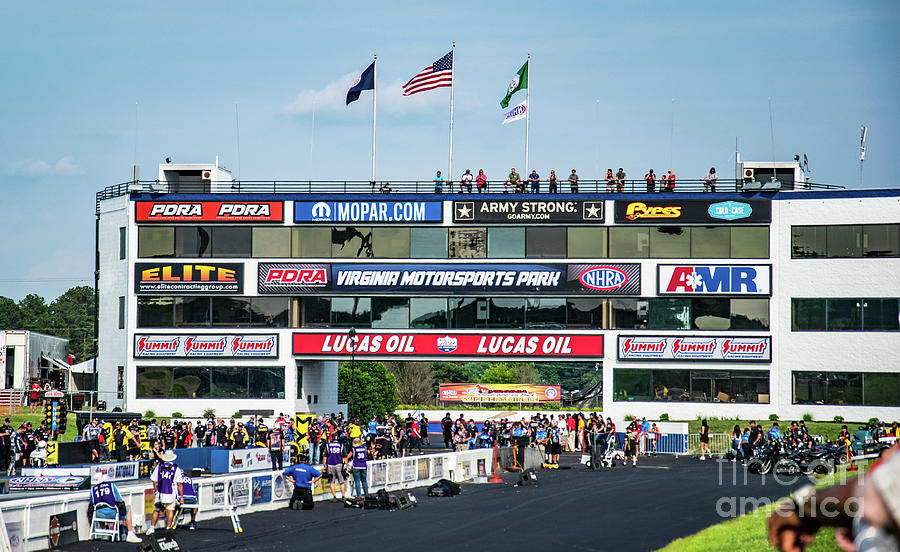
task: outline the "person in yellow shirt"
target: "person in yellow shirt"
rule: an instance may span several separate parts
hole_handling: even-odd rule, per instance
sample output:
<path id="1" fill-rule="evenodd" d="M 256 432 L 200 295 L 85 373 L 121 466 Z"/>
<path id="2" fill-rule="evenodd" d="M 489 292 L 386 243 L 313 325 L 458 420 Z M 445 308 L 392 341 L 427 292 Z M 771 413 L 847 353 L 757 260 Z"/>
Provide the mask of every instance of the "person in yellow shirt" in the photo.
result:
<path id="1" fill-rule="evenodd" d="M 358 420 L 355 417 L 348 427 L 348 433 L 351 440 L 361 437 L 362 433 L 361 427 Z"/>

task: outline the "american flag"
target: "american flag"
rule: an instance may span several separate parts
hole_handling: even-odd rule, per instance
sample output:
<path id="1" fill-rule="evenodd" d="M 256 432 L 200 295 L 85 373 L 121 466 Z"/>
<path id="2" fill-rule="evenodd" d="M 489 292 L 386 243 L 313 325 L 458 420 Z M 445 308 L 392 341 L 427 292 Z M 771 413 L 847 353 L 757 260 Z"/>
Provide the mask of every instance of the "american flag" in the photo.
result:
<path id="1" fill-rule="evenodd" d="M 408 81 L 403 87 L 403 95 L 407 96 L 441 87 L 447 87 L 452 85 L 453 50 L 417 74 Z"/>

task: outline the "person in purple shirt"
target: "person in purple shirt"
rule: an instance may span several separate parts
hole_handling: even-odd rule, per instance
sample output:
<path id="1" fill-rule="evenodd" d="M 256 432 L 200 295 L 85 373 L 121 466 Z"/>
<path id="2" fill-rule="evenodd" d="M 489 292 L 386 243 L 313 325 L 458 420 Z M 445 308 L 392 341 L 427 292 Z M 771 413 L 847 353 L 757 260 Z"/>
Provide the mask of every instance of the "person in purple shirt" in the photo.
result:
<path id="1" fill-rule="evenodd" d="M 339 484 L 342 493 L 341 500 L 346 497 L 346 484 L 343 471 L 343 464 L 345 456 L 343 444 L 336 438 L 326 444 L 326 474 L 328 475 L 330 483 L 330 488 L 332 495 L 332 502 L 337 502 L 335 490 L 335 482 Z"/>
<path id="2" fill-rule="evenodd" d="M 159 517 L 160 511 L 164 510 L 166 517 L 166 526 L 171 528 L 174 517 L 175 509 L 184 502 L 184 495 L 182 479 L 184 475 L 180 467 L 174 463 L 177 456 L 172 450 L 166 450 L 162 456 L 163 462 L 156 466 L 150 477 L 156 497 L 156 502 L 147 534 L 152 534 Z"/>
<path id="3" fill-rule="evenodd" d="M 352 460 L 351 473 L 353 477 L 356 497 L 365 496 L 369 495 L 367 480 L 367 449 L 364 442 L 360 437 L 353 440 L 353 447 L 351 451 L 348 455 L 348 462 Z"/>
<path id="4" fill-rule="evenodd" d="M 294 490 L 289 502 L 289 508 L 293 510 L 300 510 L 302 505 L 302 509 L 307 510 L 311 510 L 314 504 L 311 488 L 322 475 L 318 470 L 308 464 L 308 454 L 302 451 L 299 456 L 300 463 L 283 470 L 283 474 L 293 482 Z"/>
<path id="5" fill-rule="evenodd" d="M 131 519 L 125 503 L 114 483 L 108 482 L 106 473 L 102 472 L 94 479 L 98 482 L 91 488 L 91 502 L 88 507 L 88 516 L 90 520 L 96 515 L 98 519 L 114 521 L 117 514 L 123 520 L 127 530 L 126 542 L 133 543 L 141 542 L 140 538 L 134 533 Z"/>

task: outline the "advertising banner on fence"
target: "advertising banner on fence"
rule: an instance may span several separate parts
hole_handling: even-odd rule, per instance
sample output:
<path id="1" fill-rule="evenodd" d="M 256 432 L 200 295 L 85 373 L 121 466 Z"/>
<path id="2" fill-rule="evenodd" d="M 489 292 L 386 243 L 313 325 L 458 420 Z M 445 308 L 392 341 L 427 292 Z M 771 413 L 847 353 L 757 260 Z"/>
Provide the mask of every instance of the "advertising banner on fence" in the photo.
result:
<path id="1" fill-rule="evenodd" d="M 522 403 L 559 402 L 561 391 L 560 385 L 499 384 L 451 383 L 440 383 L 439 400 L 451 402 L 477 402 L 482 403 L 501 402 Z"/>
<path id="2" fill-rule="evenodd" d="M 580 332 L 551 333 L 545 332 L 503 332 L 448 333 L 398 332 L 358 332 L 355 347 L 346 332 L 316 332 L 294 332 L 293 337 L 293 354 L 299 356 L 322 356 L 336 358 L 349 358 L 352 352 L 359 358 L 408 358 L 425 357 L 431 359 L 442 356 L 458 358 L 575 358 L 598 359 L 603 357 L 603 334 Z"/>
<path id="3" fill-rule="evenodd" d="M 443 221 L 443 206 L 442 201 L 343 201 L 294 201 L 294 221 L 308 223 L 359 223 L 428 222 L 439 223 Z"/>
<path id="4" fill-rule="evenodd" d="M 771 295 L 771 265 L 658 265 L 657 291 L 658 295 L 703 294 L 753 295 Z"/>
<path id="5" fill-rule="evenodd" d="M 307 293 L 330 289 L 330 264 L 284 263 L 268 263 L 260 262 L 258 266 L 258 294 L 282 294 Z"/>
<path id="6" fill-rule="evenodd" d="M 134 358 L 278 358 L 278 334 L 181 334 L 177 335 L 165 334 L 134 334 Z"/>
<path id="7" fill-rule="evenodd" d="M 604 201 L 556 200 L 528 199 L 530 200 L 497 200 L 453 201 L 453 220 L 457 223 L 530 223 L 541 224 L 570 223 L 585 223 L 598 224 L 604 221 Z"/>
<path id="8" fill-rule="evenodd" d="M 77 510 L 73 510 L 65 512 L 50 515 L 48 527 L 48 547 L 51 549 L 57 549 L 78 542 L 79 539 L 78 534 Z"/>
<path id="9" fill-rule="evenodd" d="M 283 201 L 136 201 L 135 206 L 136 223 L 170 223 L 174 222 L 183 223 L 197 222 L 214 223 L 250 223 L 283 222 Z"/>
<path id="10" fill-rule="evenodd" d="M 235 507 L 246 506 L 250 503 L 250 478 L 240 478 L 229 481 L 228 488 L 229 503 Z"/>
<path id="11" fill-rule="evenodd" d="M 257 476 L 252 478 L 252 504 L 271 502 L 272 500 L 272 475 L 265 475 L 263 476 Z"/>
<path id="12" fill-rule="evenodd" d="M 241 449 L 229 451 L 229 462 L 228 469 L 229 473 L 243 472 L 247 471 L 264 469 L 271 470 L 272 466 L 270 456 L 267 448 L 254 448 L 252 449 Z"/>
<path id="13" fill-rule="evenodd" d="M 157 263 L 135 263 L 135 294 L 174 294 L 197 293 L 216 293 L 243 294 L 244 270 L 243 264 L 235 263 L 205 263 L 201 264 L 161 262 Z"/>
<path id="14" fill-rule="evenodd" d="M 622 224 L 745 224 L 770 223 L 771 219 L 771 201 L 762 199 L 749 199 L 738 201 L 717 201 L 672 198 L 664 200 L 647 200 L 637 201 L 615 200 L 615 223 Z"/>
<path id="15" fill-rule="evenodd" d="M 99 480 L 101 476 L 105 476 L 107 481 L 113 482 L 138 479 L 139 475 L 138 464 L 140 463 L 136 462 L 128 462 L 99 464 L 91 466 L 91 480 L 92 484 L 96 484 Z"/>
<path id="16" fill-rule="evenodd" d="M 771 338 L 766 336 L 731 336 L 727 337 L 689 336 L 627 336 L 619 335 L 618 340 L 618 360 L 623 361 L 653 361 L 657 360 L 674 361 L 734 361 L 771 362 Z"/>

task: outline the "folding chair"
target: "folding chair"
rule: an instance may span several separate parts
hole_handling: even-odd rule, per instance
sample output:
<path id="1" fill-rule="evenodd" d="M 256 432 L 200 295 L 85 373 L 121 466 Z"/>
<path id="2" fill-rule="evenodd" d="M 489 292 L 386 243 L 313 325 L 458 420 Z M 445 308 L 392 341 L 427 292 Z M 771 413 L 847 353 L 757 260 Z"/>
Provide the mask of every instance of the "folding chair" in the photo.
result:
<path id="1" fill-rule="evenodd" d="M 109 537 L 111 541 L 116 541 L 120 540 L 120 516 L 117 508 L 102 507 L 94 510 L 89 536 L 89 540 L 98 539 Z"/>

